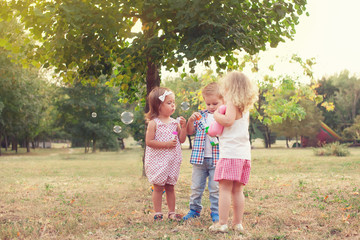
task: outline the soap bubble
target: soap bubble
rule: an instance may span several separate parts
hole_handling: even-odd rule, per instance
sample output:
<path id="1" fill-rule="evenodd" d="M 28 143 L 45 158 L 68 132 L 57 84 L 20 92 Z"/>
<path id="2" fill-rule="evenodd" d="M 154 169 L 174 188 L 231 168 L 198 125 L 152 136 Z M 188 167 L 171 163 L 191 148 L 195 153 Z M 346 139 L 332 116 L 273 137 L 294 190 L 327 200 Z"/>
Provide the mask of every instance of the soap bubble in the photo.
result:
<path id="1" fill-rule="evenodd" d="M 131 124 L 133 122 L 134 118 L 134 116 L 132 112 L 128 112 L 126 111 L 122 113 L 121 116 L 121 121 L 125 124 Z"/>
<path id="2" fill-rule="evenodd" d="M 94 118 L 98 117 L 97 116 L 97 113 L 96 112 L 92 112 L 91 116 Z"/>
<path id="3" fill-rule="evenodd" d="M 117 125 L 116 124 L 113 128 L 113 131 L 116 133 L 120 133 L 122 130 L 121 126 Z"/>
<path id="4" fill-rule="evenodd" d="M 190 104 L 187 102 L 182 102 L 181 105 L 181 109 L 185 111 L 186 111 L 190 108 Z"/>

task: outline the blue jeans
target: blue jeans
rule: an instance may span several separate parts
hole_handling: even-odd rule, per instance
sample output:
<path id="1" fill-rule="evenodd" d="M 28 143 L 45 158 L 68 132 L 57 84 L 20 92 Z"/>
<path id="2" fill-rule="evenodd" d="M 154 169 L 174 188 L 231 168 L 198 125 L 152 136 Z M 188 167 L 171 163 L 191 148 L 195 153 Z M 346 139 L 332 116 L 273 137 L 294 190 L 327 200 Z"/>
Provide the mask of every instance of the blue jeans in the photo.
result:
<path id="1" fill-rule="evenodd" d="M 201 202 L 203 193 L 205 189 L 206 185 L 206 180 L 208 177 L 208 185 L 210 205 L 211 212 L 218 214 L 219 185 L 218 182 L 214 181 L 215 166 L 212 166 L 213 160 L 212 158 L 204 158 L 203 164 L 193 164 L 192 179 L 191 193 L 190 200 L 190 209 L 201 212 L 202 208 Z"/>

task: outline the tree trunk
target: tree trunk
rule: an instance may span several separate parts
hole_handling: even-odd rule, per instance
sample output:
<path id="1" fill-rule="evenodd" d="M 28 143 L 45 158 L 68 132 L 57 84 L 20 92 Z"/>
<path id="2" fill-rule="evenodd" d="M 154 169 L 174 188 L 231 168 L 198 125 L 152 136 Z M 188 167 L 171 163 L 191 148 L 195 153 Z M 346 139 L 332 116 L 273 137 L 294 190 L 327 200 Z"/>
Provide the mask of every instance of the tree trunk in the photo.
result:
<path id="1" fill-rule="evenodd" d="M 8 151 L 8 139 L 6 133 L 4 137 L 5 145 L 5 151 Z"/>
<path id="2" fill-rule="evenodd" d="M 358 102 L 360 96 L 357 91 L 355 91 L 354 96 L 354 100 L 352 108 L 352 119 L 353 123 L 356 117 L 357 102 Z"/>
<path id="3" fill-rule="evenodd" d="M 97 149 L 96 148 L 96 140 L 94 137 L 93 141 L 93 145 L 92 152 L 95 153 Z"/>
<path id="4" fill-rule="evenodd" d="M 123 150 L 125 149 L 125 145 L 124 140 L 122 137 L 120 140 L 119 138 L 120 144 L 120 149 Z"/>
<path id="5" fill-rule="evenodd" d="M 143 161 L 142 173 L 143 174 L 141 175 L 145 177 L 146 176 L 145 167 L 145 156 L 146 146 L 145 144 L 143 155 L 142 161 Z"/>
<path id="6" fill-rule="evenodd" d="M 85 153 L 88 153 L 89 149 L 89 141 L 86 141 L 85 146 Z"/>
<path id="7" fill-rule="evenodd" d="M 272 141 L 271 136 L 271 131 L 267 128 L 268 133 L 268 137 L 269 141 L 268 147 L 271 148 Z"/>
<path id="8" fill-rule="evenodd" d="M 16 139 L 14 137 L 11 142 L 12 142 L 12 150 L 16 152 L 17 154 L 18 150 L 18 143 Z"/>
<path id="9" fill-rule="evenodd" d="M 191 135 L 188 135 L 189 145 L 189 149 L 192 149 L 192 146 Z"/>
<path id="10" fill-rule="evenodd" d="M 146 78 L 147 96 L 148 96 L 152 89 L 156 87 L 160 86 L 160 80 L 159 69 L 157 65 L 149 58 L 148 57 L 147 64 L 147 74 Z M 147 100 L 146 102 L 145 113 L 149 111 L 149 105 Z"/>
<path id="11" fill-rule="evenodd" d="M 271 148 L 271 132 L 267 126 L 265 126 L 265 132 L 264 136 L 265 140 L 265 147 L 267 148 Z"/>
<path id="12" fill-rule="evenodd" d="M 13 138 L 12 140 L 12 146 L 11 150 L 14 151 L 16 150 L 17 143 L 16 142 Z"/>
<path id="13" fill-rule="evenodd" d="M 16 140 L 15 139 L 13 143 L 15 152 L 18 153 L 18 144 Z"/>
<path id="14" fill-rule="evenodd" d="M 288 149 L 289 147 L 289 139 L 290 138 L 286 137 L 286 145 Z"/>
<path id="15" fill-rule="evenodd" d="M 26 145 L 27 153 L 31 152 L 30 151 L 30 142 L 27 138 L 25 143 Z"/>
<path id="16" fill-rule="evenodd" d="M 159 68 L 156 64 L 156 63 L 151 60 L 151 58 L 148 58 L 147 61 L 147 71 L 146 80 L 147 92 L 147 96 L 148 96 L 152 89 L 156 87 L 160 86 L 160 81 Z M 146 143 L 145 143 L 144 152 L 142 160 L 143 164 L 143 170 L 142 175 L 145 176 L 146 176 L 145 171 L 145 157 Z M 149 106 L 148 99 L 146 99 L 145 113 L 147 113 L 149 110 Z M 145 124 L 145 137 L 146 139 L 147 124 Z M 145 138 L 144 141 L 145 142 Z"/>
<path id="17" fill-rule="evenodd" d="M 266 131 L 263 133 L 264 141 L 265 148 L 268 148 L 268 139 Z"/>

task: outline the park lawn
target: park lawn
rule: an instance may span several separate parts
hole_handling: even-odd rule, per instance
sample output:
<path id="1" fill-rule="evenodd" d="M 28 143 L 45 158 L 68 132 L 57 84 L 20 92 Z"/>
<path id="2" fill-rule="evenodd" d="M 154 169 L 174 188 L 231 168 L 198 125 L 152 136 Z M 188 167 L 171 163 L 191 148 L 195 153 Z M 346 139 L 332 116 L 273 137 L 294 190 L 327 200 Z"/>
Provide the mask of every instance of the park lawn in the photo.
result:
<path id="1" fill-rule="evenodd" d="M 93 154 L 84 154 L 82 149 L 43 149 L 15 155 L 4 155 L 0 157 L 0 239 L 190 239 L 360 239 L 360 148 L 350 148 L 351 155 L 347 157 L 323 157 L 315 156 L 312 149 L 292 149 L 280 148 L 266 149 L 258 147 L 253 149 L 252 170 L 249 183 L 245 190 L 246 202 L 244 219 L 245 235 L 239 235 L 232 231 L 226 234 L 213 234 L 207 230 L 211 223 L 207 189 L 202 200 L 204 207 L 201 217 L 185 223 L 180 223 L 165 221 L 155 224 L 152 217 L 151 186 L 142 175 L 142 159 L 143 149 L 133 148 L 118 152 L 100 152 Z M 188 210 L 192 168 L 189 162 L 190 150 L 184 148 L 183 153 L 184 158 L 177 187 L 177 213 L 186 214 Z M 162 208 L 166 214 L 166 203 L 164 199 Z"/>

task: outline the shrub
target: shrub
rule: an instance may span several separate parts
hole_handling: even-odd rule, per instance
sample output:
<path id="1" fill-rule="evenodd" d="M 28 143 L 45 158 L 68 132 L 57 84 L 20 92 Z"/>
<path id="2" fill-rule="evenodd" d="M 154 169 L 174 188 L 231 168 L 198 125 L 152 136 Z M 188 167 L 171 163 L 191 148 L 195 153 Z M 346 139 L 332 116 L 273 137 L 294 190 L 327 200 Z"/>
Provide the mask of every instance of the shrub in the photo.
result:
<path id="1" fill-rule="evenodd" d="M 325 145 L 321 148 L 314 148 L 314 152 L 316 156 L 348 156 L 350 153 L 346 144 L 340 144 L 339 142 L 336 142 L 328 144 Z"/>
<path id="2" fill-rule="evenodd" d="M 119 143 L 116 135 L 115 137 L 114 134 L 109 134 L 105 139 L 105 137 L 98 140 L 97 147 L 102 151 L 118 151 L 119 149 Z"/>
<path id="3" fill-rule="evenodd" d="M 344 128 L 343 134 L 344 136 L 350 140 L 351 140 L 355 143 L 360 140 L 360 115 L 357 115 L 355 119 L 353 125 L 345 129 Z"/>

